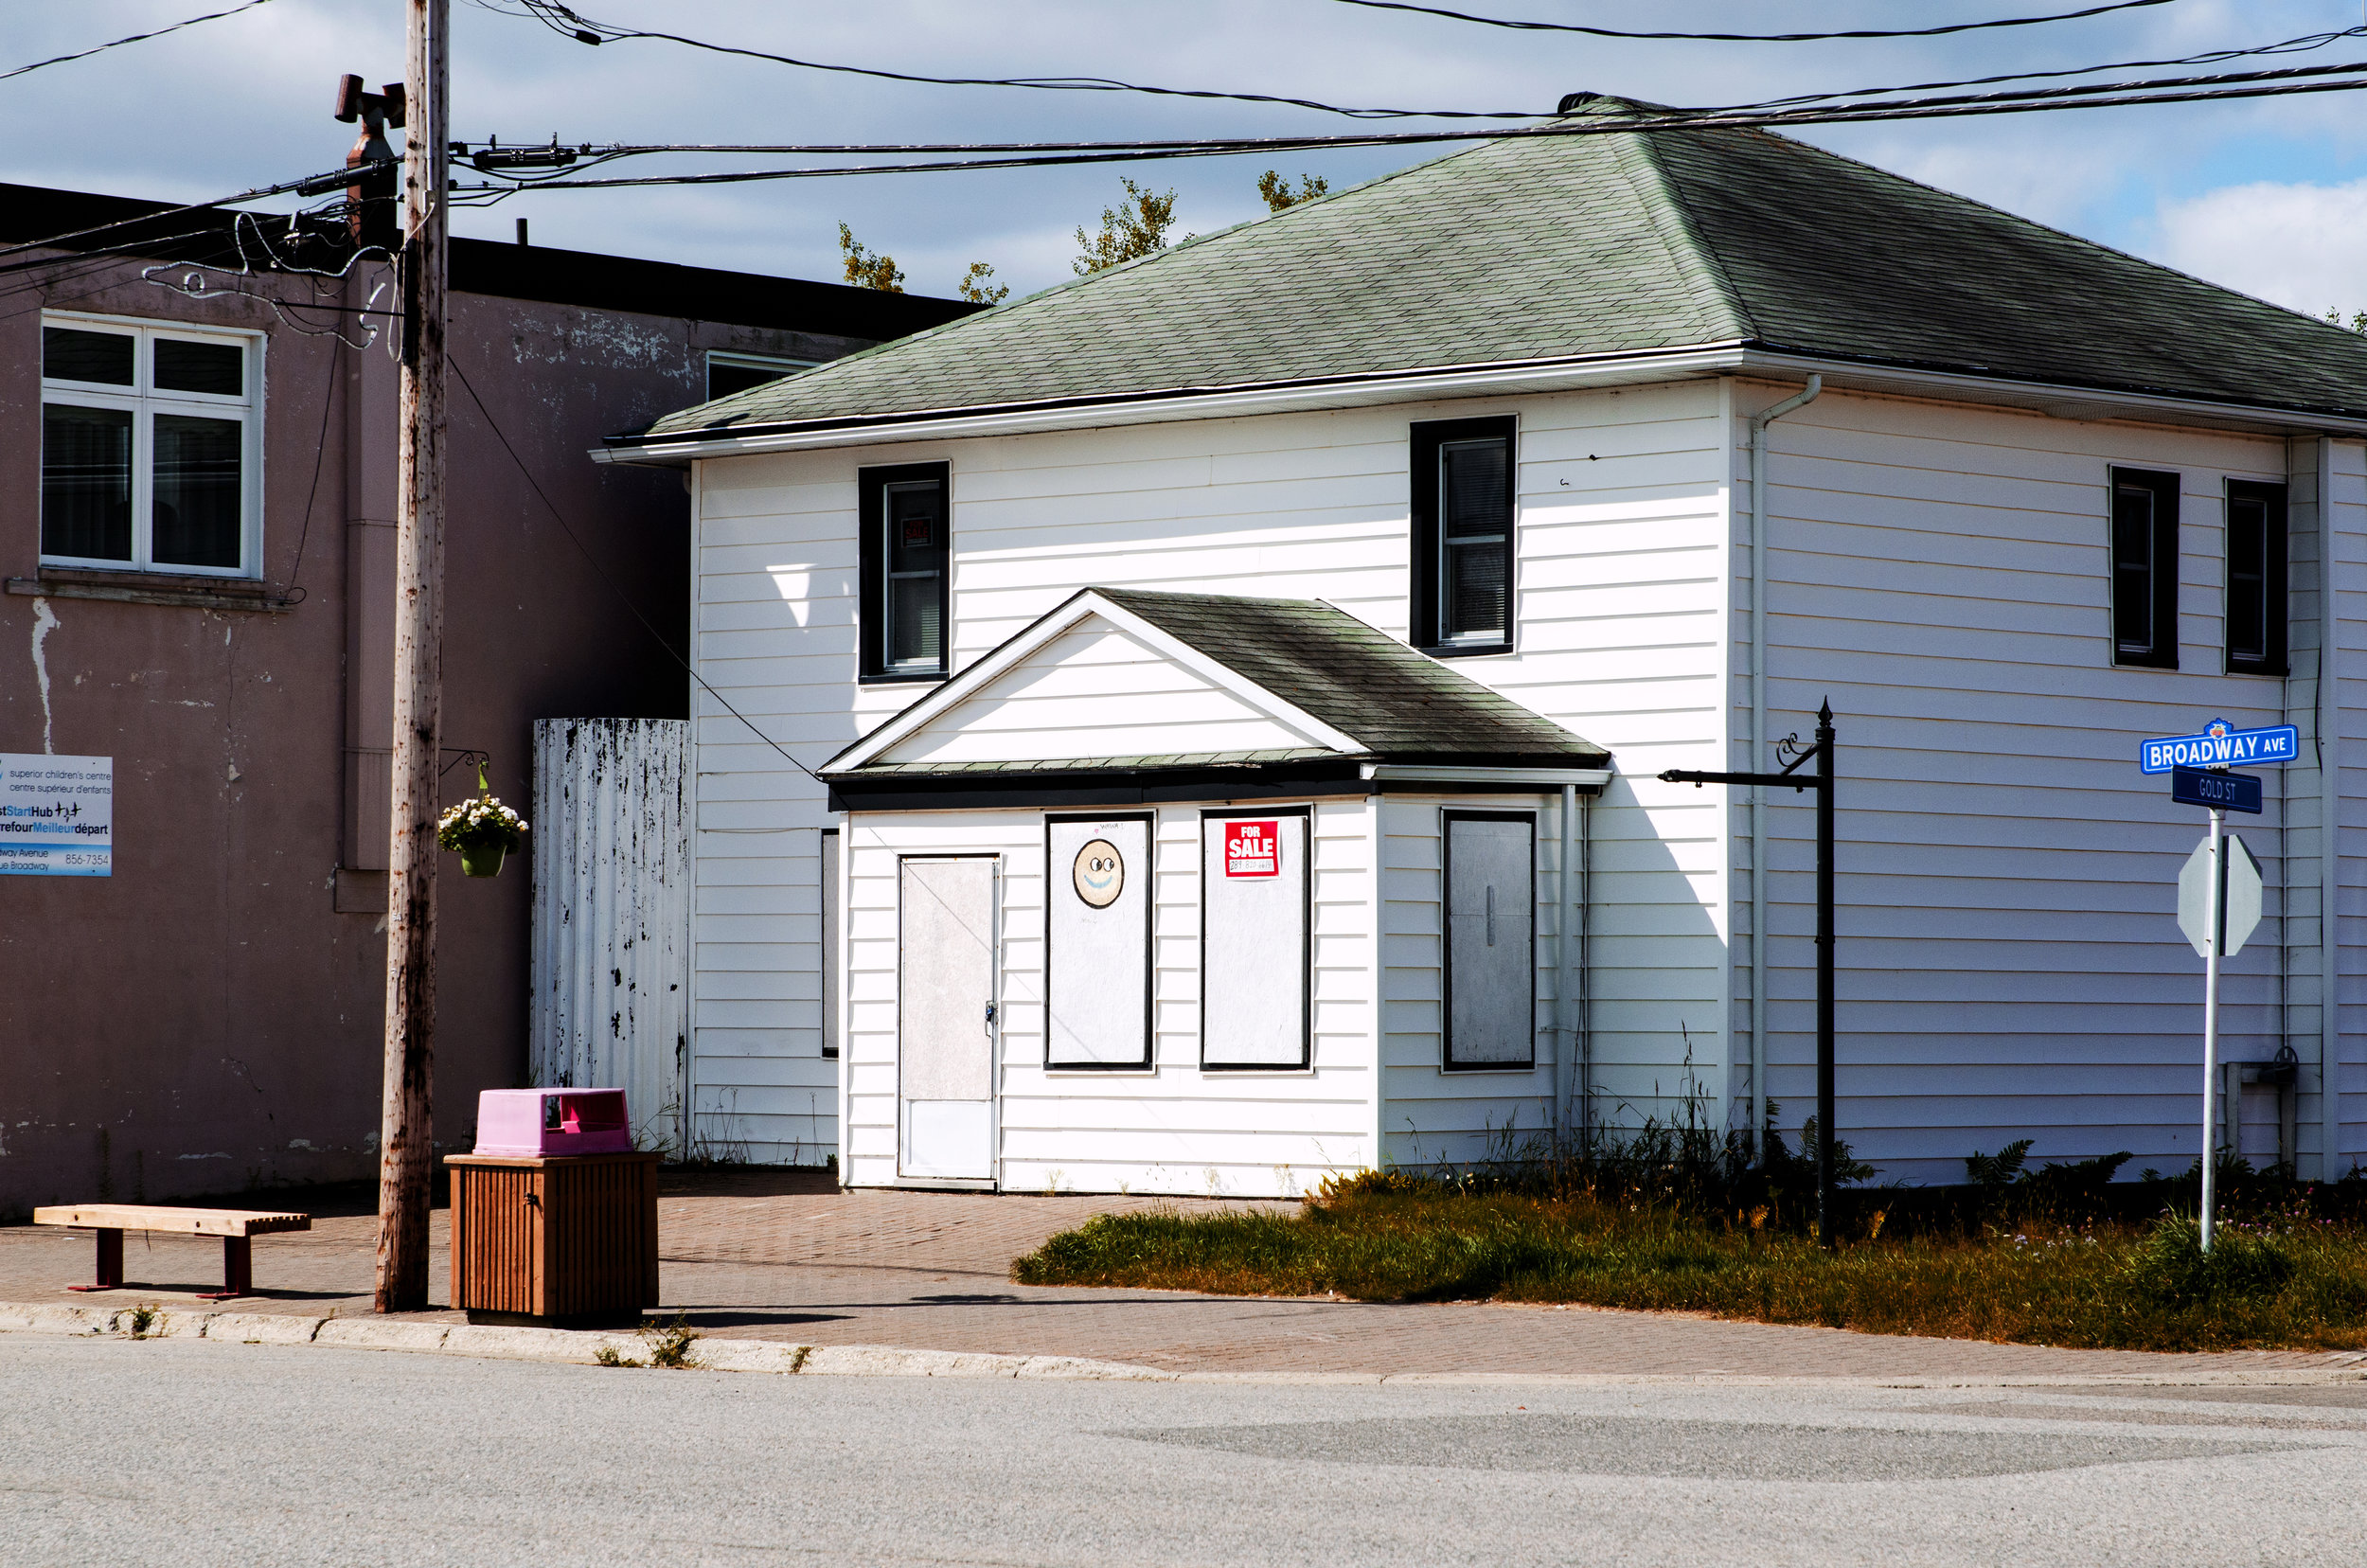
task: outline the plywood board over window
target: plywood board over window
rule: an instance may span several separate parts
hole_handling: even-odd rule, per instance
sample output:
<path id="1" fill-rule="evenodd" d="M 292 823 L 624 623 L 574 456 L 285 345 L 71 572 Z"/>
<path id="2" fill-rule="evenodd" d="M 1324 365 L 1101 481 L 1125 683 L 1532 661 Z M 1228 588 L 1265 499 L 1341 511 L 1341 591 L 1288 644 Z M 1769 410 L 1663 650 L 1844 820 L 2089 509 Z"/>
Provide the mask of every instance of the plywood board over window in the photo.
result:
<path id="1" fill-rule="evenodd" d="M 1445 1066 L 1450 1070 L 1528 1070 L 1536 1060 L 1535 819 L 1533 812 L 1445 811 L 1446 976 Z"/>
<path id="2" fill-rule="evenodd" d="M 1095 817 L 1052 816 L 1046 819 L 1045 921 L 1046 1067 L 1069 1070 L 1143 1070 L 1151 1066 L 1151 913 L 1153 887 L 1150 813 Z"/>
<path id="3" fill-rule="evenodd" d="M 1201 1065 L 1206 1070 L 1293 1070 L 1309 1065 L 1311 1039 L 1311 901 L 1309 814 L 1306 807 L 1272 810 L 1207 811 L 1202 814 Z"/>

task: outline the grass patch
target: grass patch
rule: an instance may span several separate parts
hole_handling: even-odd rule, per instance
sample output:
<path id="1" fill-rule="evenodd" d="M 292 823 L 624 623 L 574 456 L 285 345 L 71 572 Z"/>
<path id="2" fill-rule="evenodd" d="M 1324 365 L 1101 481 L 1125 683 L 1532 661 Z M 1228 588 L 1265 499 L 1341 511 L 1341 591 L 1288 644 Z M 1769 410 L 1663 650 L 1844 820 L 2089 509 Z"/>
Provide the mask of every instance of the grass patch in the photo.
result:
<path id="1" fill-rule="evenodd" d="M 1338 1295 L 1367 1301 L 1488 1300 L 1688 1311 L 1763 1322 L 2071 1346 L 2169 1350 L 2367 1346 L 2367 1227 L 2311 1216 L 2305 1203 L 2223 1225 L 2207 1258 L 2191 1220 L 1995 1221 L 1884 1228 L 1886 1193 L 1859 1193 L 1852 1238 L 1836 1252 L 1771 1222 L 1771 1204 L 1707 1215 L 1691 1206 L 1561 1184 L 1369 1175 L 1329 1185 L 1296 1215 L 1234 1211 L 1186 1216 L 1169 1211 L 1096 1217 L 1013 1263 L 1018 1283 L 1182 1289 L 1231 1294 Z"/>

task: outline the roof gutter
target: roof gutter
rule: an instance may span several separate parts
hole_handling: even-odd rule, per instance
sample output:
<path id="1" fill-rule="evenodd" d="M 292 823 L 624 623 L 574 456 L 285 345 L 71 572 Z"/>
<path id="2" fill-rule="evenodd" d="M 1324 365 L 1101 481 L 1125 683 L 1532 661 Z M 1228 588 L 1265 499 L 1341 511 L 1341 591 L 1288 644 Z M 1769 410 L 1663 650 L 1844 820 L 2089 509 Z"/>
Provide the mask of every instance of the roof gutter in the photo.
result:
<path id="1" fill-rule="evenodd" d="M 973 409 L 902 413 L 775 425 L 742 431 L 662 437 L 619 437 L 589 452 L 594 462 L 678 467 L 700 458 L 1246 416 L 1399 401 L 1568 390 L 1717 374 L 1740 367 L 1745 347 L 1737 341 L 1671 349 L 1274 382 L 1222 388 L 1189 387 L 1108 398 L 1080 398 Z"/>
<path id="2" fill-rule="evenodd" d="M 1533 785 L 1557 789 L 1573 788 L 1588 795 L 1599 794 L 1614 775 L 1608 768 L 1507 767 L 1481 765 L 1365 763 L 1360 771 L 1364 779 L 1376 782 L 1509 785 Z"/>
<path id="3" fill-rule="evenodd" d="M 589 451 L 593 462 L 678 468 L 703 458 L 1237 417 L 1415 401 L 1572 390 L 1728 373 L 1753 374 L 1792 382 L 1820 373 L 1831 389 L 2001 405 L 2057 418 L 2123 420 L 2255 430 L 2265 434 L 2367 437 L 2367 417 L 1978 374 L 1753 347 L 1738 340 L 1672 349 L 1276 382 L 1220 388 L 1193 387 L 987 407 L 893 413 L 661 437 L 619 437 Z"/>
<path id="4" fill-rule="evenodd" d="M 2263 434 L 2367 436 L 2367 417 L 2314 409 L 2242 403 L 2065 383 L 2051 383 L 1753 347 L 1741 353 L 1738 373 L 1794 383 L 1818 373 L 1832 390 L 1993 404 L 2065 419 L 2121 420 L 2255 430 Z"/>

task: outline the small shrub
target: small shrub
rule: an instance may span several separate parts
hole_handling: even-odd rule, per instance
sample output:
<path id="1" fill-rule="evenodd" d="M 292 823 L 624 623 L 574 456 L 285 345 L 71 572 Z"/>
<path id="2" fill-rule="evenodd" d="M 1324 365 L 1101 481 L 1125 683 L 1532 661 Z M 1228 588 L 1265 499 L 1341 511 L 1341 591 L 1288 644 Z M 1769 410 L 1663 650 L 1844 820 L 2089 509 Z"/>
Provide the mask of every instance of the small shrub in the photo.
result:
<path id="1" fill-rule="evenodd" d="M 158 1327 L 163 1314 L 153 1303 L 143 1303 L 136 1305 L 128 1311 L 129 1336 L 135 1340 L 143 1340 Z"/>
<path id="2" fill-rule="evenodd" d="M 609 1367 L 638 1367 L 643 1364 L 639 1361 L 623 1357 L 613 1345 L 603 1345 L 596 1351 L 596 1361 L 598 1365 Z"/>

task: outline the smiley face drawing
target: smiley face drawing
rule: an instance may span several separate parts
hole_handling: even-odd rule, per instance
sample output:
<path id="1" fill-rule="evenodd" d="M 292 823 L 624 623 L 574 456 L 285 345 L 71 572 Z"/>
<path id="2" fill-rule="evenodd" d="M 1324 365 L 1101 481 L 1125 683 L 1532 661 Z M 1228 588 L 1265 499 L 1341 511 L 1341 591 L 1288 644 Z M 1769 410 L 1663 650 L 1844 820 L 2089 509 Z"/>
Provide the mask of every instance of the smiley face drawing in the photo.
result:
<path id="1" fill-rule="evenodd" d="M 1124 882 L 1124 864 L 1117 848 L 1107 840 L 1096 838 L 1081 846 L 1075 863 L 1074 882 L 1077 895 L 1084 903 L 1096 909 L 1108 907 L 1119 898 Z"/>

